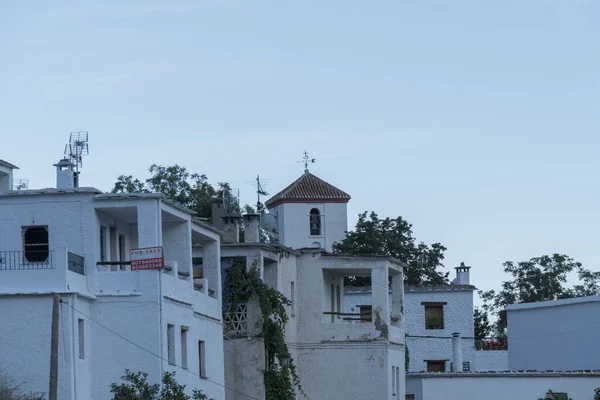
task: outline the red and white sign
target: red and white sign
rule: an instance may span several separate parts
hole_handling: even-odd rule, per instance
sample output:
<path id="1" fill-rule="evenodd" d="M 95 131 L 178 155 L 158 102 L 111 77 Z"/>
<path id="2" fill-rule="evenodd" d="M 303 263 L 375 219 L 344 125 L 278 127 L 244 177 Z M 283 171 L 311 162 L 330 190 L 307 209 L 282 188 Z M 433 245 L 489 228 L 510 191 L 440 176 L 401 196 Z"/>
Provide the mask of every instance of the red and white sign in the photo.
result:
<path id="1" fill-rule="evenodd" d="M 158 247 L 139 248 L 130 250 L 131 270 L 159 269 L 164 267 L 163 246 L 156 246 Z"/>

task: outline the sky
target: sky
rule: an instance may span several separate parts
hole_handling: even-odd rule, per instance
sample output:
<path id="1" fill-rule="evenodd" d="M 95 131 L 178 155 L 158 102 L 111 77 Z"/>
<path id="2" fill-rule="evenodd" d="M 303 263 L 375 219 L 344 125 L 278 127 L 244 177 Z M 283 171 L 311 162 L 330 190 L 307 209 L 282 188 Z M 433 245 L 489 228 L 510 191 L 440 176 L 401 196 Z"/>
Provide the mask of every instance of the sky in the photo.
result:
<path id="1" fill-rule="evenodd" d="M 239 190 L 242 204 L 255 202 L 253 181 L 259 174 L 273 195 L 301 175 L 305 166 L 299 163 L 305 150 L 316 160 L 310 171 L 353 196 L 349 206 L 349 227 L 353 227 L 360 212 L 373 210 L 383 217 L 401 216 L 412 223 L 416 240 L 446 245 L 446 269 L 458 266 L 462 260 L 471 267 L 471 281 L 480 289 L 497 289 L 506 277 L 501 269 L 504 260 L 520 261 L 544 254 L 564 253 L 596 271 L 600 191 L 596 177 L 600 167 L 600 2 L 595 0 L 413 1 L 301 0 L 297 1 L 221 0 L 37 1 L 17 0 L 0 2 L 0 158 L 20 166 L 14 177 L 29 179 L 30 189 L 55 185 L 54 168 L 72 131 L 89 131 L 90 155 L 83 160 L 81 184 L 109 191 L 120 173 L 145 178 L 149 164 L 178 165 L 206 175 L 211 183 L 226 181 Z"/>

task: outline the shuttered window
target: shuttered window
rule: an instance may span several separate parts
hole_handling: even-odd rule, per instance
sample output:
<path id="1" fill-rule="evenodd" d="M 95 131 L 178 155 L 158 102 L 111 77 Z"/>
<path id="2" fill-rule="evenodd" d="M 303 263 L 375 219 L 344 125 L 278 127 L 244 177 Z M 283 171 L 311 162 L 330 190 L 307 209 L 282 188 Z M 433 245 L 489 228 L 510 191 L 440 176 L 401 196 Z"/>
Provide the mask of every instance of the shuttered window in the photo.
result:
<path id="1" fill-rule="evenodd" d="M 445 365 L 446 361 L 444 360 L 429 360 L 431 361 L 426 361 L 427 365 L 427 372 L 445 372 Z"/>
<path id="2" fill-rule="evenodd" d="M 424 308 L 425 314 L 425 323 L 426 329 L 444 329 L 444 315 L 443 308 L 446 303 L 421 303 L 426 307 Z"/>

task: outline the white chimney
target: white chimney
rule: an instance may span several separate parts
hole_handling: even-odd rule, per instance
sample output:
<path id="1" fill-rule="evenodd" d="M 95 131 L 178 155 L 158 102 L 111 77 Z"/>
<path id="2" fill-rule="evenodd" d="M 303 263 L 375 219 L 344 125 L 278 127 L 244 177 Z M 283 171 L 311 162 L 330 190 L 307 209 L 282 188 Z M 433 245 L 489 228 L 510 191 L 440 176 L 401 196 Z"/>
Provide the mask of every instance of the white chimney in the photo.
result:
<path id="1" fill-rule="evenodd" d="M 463 364 L 462 357 L 462 345 L 460 335 L 459 333 L 453 333 L 452 343 L 453 355 L 453 372 L 463 372 L 462 365 Z"/>
<path id="2" fill-rule="evenodd" d="M 76 174 L 74 170 L 75 165 L 69 160 L 65 158 L 59 161 L 58 163 L 53 165 L 57 168 L 57 180 L 56 185 L 57 189 L 72 189 L 78 187 L 78 180 Z"/>
<path id="3" fill-rule="evenodd" d="M 239 243 L 239 223 L 240 217 L 236 216 L 226 216 L 221 218 L 224 220 L 223 228 L 225 235 L 223 242 L 234 243 Z"/>
<path id="4" fill-rule="evenodd" d="M 0 159 L 0 193 L 8 192 L 13 190 L 13 170 L 19 168 L 14 165 L 4 161 Z"/>
<path id="5" fill-rule="evenodd" d="M 455 268 L 456 270 L 456 278 L 453 280 L 452 284 L 463 285 L 470 285 L 470 273 L 469 271 L 471 267 L 467 266 L 466 267 L 463 261 L 460 266 Z"/>
<path id="6" fill-rule="evenodd" d="M 244 242 L 249 243 L 260 243 L 260 215 L 255 213 L 244 214 Z"/>

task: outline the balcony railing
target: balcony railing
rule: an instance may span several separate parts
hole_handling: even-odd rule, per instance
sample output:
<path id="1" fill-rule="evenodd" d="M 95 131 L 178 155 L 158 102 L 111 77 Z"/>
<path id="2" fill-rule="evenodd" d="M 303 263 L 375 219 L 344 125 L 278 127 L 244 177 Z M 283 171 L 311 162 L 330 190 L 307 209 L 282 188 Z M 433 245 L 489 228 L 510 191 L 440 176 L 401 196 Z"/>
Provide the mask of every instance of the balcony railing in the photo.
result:
<path id="1" fill-rule="evenodd" d="M 54 250 L 28 250 L 26 251 L 0 251 L 0 271 L 5 270 L 29 270 L 54 269 Z"/>
<path id="2" fill-rule="evenodd" d="M 330 315 L 333 321 L 336 316 L 339 320 L 341 316 L 342 321 L 353 321 L 368 322 L 372 322 L 372 317 L 371 313 L 365 314 L 367 313 L 350 313 L 330 312 L 323 312 L 323 315 Z"/>

